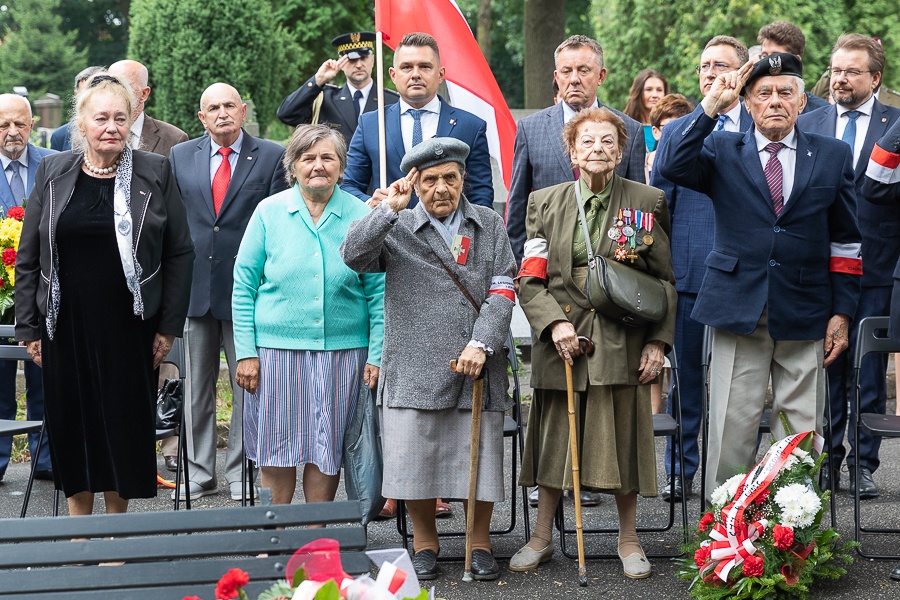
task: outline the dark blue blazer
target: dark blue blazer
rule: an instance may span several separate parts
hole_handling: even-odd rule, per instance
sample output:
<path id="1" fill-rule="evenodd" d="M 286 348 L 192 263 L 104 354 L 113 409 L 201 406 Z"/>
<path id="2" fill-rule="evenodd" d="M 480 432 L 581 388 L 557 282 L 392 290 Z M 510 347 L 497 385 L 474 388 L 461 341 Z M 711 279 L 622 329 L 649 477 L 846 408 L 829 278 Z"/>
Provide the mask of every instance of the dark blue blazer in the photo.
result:
<path id="1" fill-rule="evenodd" d="M 900 205 L 878 205 L 865 201 L 861 191 L 869 158 L 876 143 L 900 116 L 900 110 L 883 105 L 876 98 L 865 140 L 854 171 L 854 179 L 858 197 L 857 214 L 862 236 L 863 286 L 893 286 L 893 272 L 900 254 Z M 805 131 L 834 138 L 838 111 L 835 106 L 829 106 L 800 117 L 797 124 Z"/>
<path id="2" fill-rule="evenodd" d="M 51 137 L 50 148 L 57 151 L 65 151 L 71 149 L 71 130 L 74 125 L 72 122 L 68 122 L 59 127 L 52 132 Z"/>
<path id="3" fill-rule="evenodd" d="M 775 216 L 756 145 L 753 129 L 745 133 L 717 132 L 710 135 L 718 121 L 707 116 L 700 105 L 662 148 L 661 174 L 669 180 L 709 195 L 714 206 L 716 230 L 714 247 L 706 259 L 707 270 L 691 317 L 699 322 L 740 335 L 749 335 L 756 327 L 763 310 L 767 309 L 769 333 L 774 340 L 816 340 L 824 337 L 828 319 L 835 314 L 854 315 L 860 292 L 860 277 L 855 274 L 830 272 L 831 244 L 860 244 L 861 238 L 857 223 L 851 152 L 848 145 L 833 138 L 804 133 L 797 128 L 797 153 L 793 190 L 781 215 Z"/>
<path id="4" fill-rule="evenodd" d="M 453 137 L 469 144 L 470 152 L 466 162 L 467 173 L 464 192 L 469 202 L 492 208 L 493 204 L 493 189 L 491 164 L 486 135 L 486 121 L 468 112 L 450 105 L 440 98 L 441 109 L 436 137 Z M 368 190 L 379 187 L 378 177 L 380 166 L 378 135 L 377 112 L 370 112 L 362 115 L 350 144 L 347 163 L 341 188 L 364 201 L 369 200 Z M 400 163 L 405 153 L 400 122 L 400 104 L 396 103 L 385 108 L 387 176 L 386 186 L 406 175 L 400 170 Z M 418 198 L 413 195 L 407 208 L 413 208 L 418 202 Z"/>
<path id="5" fill-rule="evenodd" d="M 170 160 L 173 173 L 185 205 L 195 251 L 190 303 L 187 316 L 191 318 L 200 317 L 211 311 L 213 317 L 220 320 L 232 320 L 231 304 L 235 258 L 249 219 L 260 201 L 287 188 L 282 161 L 286 149 L 277 144 L 252 137 L 245 130 L 240 154 L 219 213 L 215 214 L 212 197 L 210 173 L 210 139 L 208 135 L 178 144 L 171 149 Z"/>
<path id="6" fill-rule="evenodd" d="M 667 124 L 663 129 L 661 138 L 658 145 L 650 185 L 664 191 L 668 202 L 671 225 L 670 245 L 676 282 L 676 290 L 680 293 L 698 294 L 705 271 L 705 261 L 708 254 L 713 249 L 715 225 L 714 211 L 709 197 L 699 192 L 673 183 L 661 175 L 659 171 L 661 158 L 663 154 L 660 150 L 669 140 L 674 133 L 682 130 L 691 119 L 691 115 L 687 115 Z M 742 132 L 749 130 L 753 124 L 752 118 L 741 103 L 739 127 Z"/>
<path id="7" fill-rule="evenodd" d="M 48 149 L 35 146 L 29 143 L 27 147 L 28 163 L 27 175 L 25 183 L 25 192 L 27 196 L 33 188 L 36 172 L 39 164 L 44 157 L 56 153 L 55 150 Z M 0 206 L 5 210 L 12 207 L 22 205 L 22 198 L 14 198 L 5 174 L 0 175 Z"/>

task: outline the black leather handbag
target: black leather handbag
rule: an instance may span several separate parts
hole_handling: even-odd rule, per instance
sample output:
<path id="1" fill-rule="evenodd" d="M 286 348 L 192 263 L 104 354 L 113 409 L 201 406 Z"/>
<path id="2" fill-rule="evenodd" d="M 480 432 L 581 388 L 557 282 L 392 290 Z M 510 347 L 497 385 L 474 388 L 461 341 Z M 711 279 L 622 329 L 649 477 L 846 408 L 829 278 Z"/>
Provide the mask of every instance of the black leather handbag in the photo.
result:
<path id="1" fill-rule="evenodd" d="M 589 302 L 600 314 L 632 327 L 640 327 L 659 322 L 665 318 L 668 310 L 668 301 L 665 289 L 659 279 L 629 266 L 593 254 L 583 206 L 580 182 L 576 182 L 574 187 L 581 222 L 586 242 L 589 269 L 584 290 Z"/>
<path id="2" fill-rule="evenodd" d="M 164 383 L 158 392 L 156 407 L 156 429 L 177 429 L 180 424 L 182 416 L 183 398 L 183 381 L 180 379 L 166 379 Z"/>

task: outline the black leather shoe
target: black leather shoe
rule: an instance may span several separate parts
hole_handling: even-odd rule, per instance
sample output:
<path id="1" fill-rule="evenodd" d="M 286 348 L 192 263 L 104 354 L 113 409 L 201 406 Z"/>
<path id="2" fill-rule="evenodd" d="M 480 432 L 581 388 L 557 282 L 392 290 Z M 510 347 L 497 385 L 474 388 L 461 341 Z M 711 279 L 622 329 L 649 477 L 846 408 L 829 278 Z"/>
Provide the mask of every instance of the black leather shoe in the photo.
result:
<path id="1" fill-rule="evenodd" d="M 499 576 L 500 571 L 499 566 L 491 552 L 483 550 L 477 549 L 472 551 L 471 572 L 473 579 L 480 581 L 491 581 L 496 580 Z"/>
<path id="2" fill-rule="evenodd" d="M 50 468 L 45 470 L 36 470 L 33 477 L 37 480 L 53 481 L 53 472 Z"/>
<path id="3" fill-rule="evenodd" d="M 900 581 L 900 564 L 898 564 L 898 565 L 894 567 L 890 574 L 890 578 L 894 580 Z"/>
<path id="4" fill-rule="evenodd" d="M 416 575 L 419 580 L 434 580 L 439 576 L 440 570 L 437 564 L 437 553 L 431 550 L 423 550 L 414 554 L 412 562 Z"/>
<path id="5" fill-rule="evenodd" d="M 685 497 L 690 498 L 692 494 L 692 479 L 685 479 L 679 475 L 675 475 L 667 478 L 665 486 L 662 490 L 660 496 L 664 501 L 671 502 L 681 502 Z"/>
<path id="6" fill-rule="evenodd" d="M 580 491 L 580 502 L 582 507 L 586 507 L 597 506 L 600 504 L 600 495 L 601 494 L 585 490 Z"/>
<path id="7" fill-rule="evenodd" d="M 164 460 L 167 470 L 173 472 L 177 472 L 177 461 L 175 456 L 164 456 Z"/>
<path id="8" fill-rule="evenodd" d="M 528 498 L 529 502 L 529 506 L 533 507 L 537 507 L 539 502 L 539 488 L 535 486 L 529 494 Z"/>
<path id="9" fill-rule="evenodd" d="M 859 485 L 859 494 L 861 499 L 872 499 L 880 496 L 880 491 L 873 479 L 871 471 L 868 468 L 862 467 L 850 469 L 850 494 L 853 495 L 854 486 Z"/>

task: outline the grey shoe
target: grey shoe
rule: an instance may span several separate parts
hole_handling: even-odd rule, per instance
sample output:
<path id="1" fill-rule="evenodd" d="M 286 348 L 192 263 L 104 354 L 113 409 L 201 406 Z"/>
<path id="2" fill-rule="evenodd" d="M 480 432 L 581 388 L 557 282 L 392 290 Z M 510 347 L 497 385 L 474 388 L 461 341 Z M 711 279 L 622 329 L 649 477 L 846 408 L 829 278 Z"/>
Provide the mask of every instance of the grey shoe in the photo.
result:
<path id="1" fill-rule="evenodd" d="M 510 559 L 509 570 L 515 572 L 525 572 L 535 570 L 539 564 L 551 560 L 555 552 L 555 547 L 551 541 L 543 550 L 536 551 L 528 546 L 524 546 Z"/>
<path id="2" fill-rule="evenodd" d="M 240 481 L 229 483 L 230 498 L 234 501 L 243 501 L 242 492 L 242 486 Z M 250 487 L 249 484 L 244 487 L 244 495 L 248 501 L 249 500 L 250 494 Z M 259 499 L 258 489 L 254 489 L 254 499 Z"/>
<path id="3" fill-rule="evenodd" d="M 200 484 L 193 482 L 189 482 L 188 486 L 182 486 L 180 492 L 180 501 L 185 501 L 187 493 L 190 492 L 190 500 L 193 501 L 198 500 L 203 497 L 217 494 L 218 490 L 215 486 L 209 489 L 201 487 Z M 171 494 L 171 499 L 175 501 L 175 490 L 173 490 Z"/>
<path id="4" fill-rule="evenodd" d="M 642 579 L 651 576 L 651 566 L 648 560 L 642 551 L 632 553 L 626 557 L 619 556 L 622 562 L 625 576 L 632 579 Z"/>

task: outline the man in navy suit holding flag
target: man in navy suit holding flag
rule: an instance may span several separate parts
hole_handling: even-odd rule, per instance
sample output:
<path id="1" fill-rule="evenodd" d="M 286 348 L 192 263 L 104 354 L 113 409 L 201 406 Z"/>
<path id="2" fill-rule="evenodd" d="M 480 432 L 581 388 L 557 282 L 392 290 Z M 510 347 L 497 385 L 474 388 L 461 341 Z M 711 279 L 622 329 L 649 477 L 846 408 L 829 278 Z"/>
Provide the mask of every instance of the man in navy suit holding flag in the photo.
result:
<path id="1" fill-rule="evenodd" d="M 738 70 L 720 74 L 688 122 L 673 135 L 658 159 L 662 175 L 673 182 L 709 195 L 715 212 L 715 238 L 692 317 L 713 328 L 710 382 L 709 451 L 706 478 L 707 495 L 733 475 L 753 465 L 757 443 L 757 426 L 763 413 L 766 391 L 771 377 L 774 396 L 773 413 L 784 413 L 795 431 L 821 430 L 825 396 L 824 369 L 848 347 L 849 327 L 859 299 L 862 264 L 850 146 L 833 138 L 803 132 L 794 125 L 805 104 L 801 65 L 795 54 L 775 53 L 753 65 L 749 62 Z M 714 132 L 720 110 L 732 104 L 741 94 L 755 127 L 746 133 Z M 776 438 L 786 434 L 778 419 L 773 417 L 772 429 Z"/>

